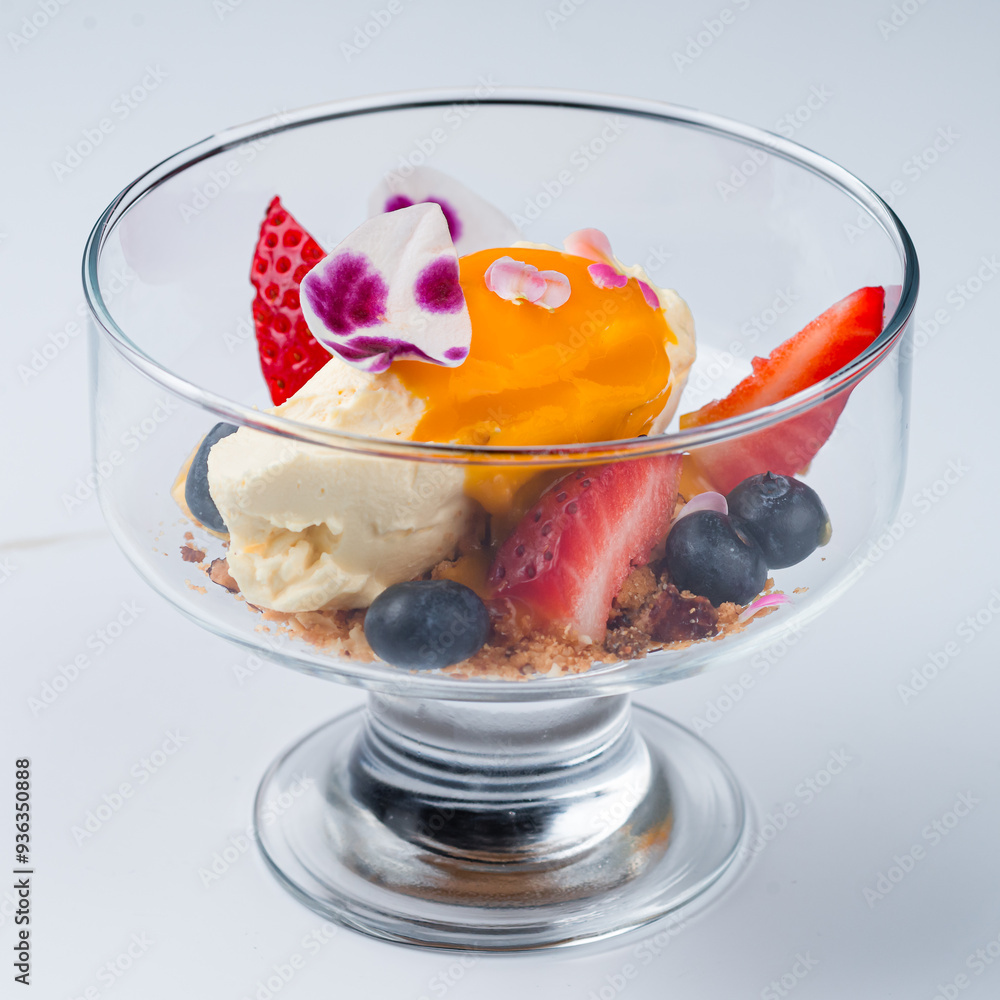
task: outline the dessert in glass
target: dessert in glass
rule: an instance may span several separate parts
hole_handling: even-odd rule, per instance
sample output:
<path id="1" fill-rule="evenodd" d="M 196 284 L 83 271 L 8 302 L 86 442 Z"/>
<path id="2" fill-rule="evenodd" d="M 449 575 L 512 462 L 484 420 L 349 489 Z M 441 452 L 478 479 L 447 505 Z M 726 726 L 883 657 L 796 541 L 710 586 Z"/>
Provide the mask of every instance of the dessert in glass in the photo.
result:
<path id="1" fill-rule="evenodd" d="M 93 427 L 102 509 L 117 540 L 143 577 L 192 620 L 275 663 L 368 689 L 368 707 L 331 720 L 280 755 L 260 783 L 254 826 L 264 857 L 286 887 L 316 911 L 382 938 L 442 947 L 503 951 L 578 943 L 626 931 L 690 904 L 732 869 L 748 831 L 745 799 L 731 770 L 696 734 L 630 702 L 630 693 L 746 657 L 818 614 L 861 573 L 863 551 L 894 517 L 904 469 L 909 373 L 900 345 L 915 304 L 918 270 L 911 241 L 894 215 L 863 182 L 813 152 L 745 125 L 660 103 L 557 92 L 504 92 L 482 99 L 457 91 L 330 104 L 225 131 L 172 157 L 135 181 L 106 209 L 87 245 L 83 277 L 93 316 Z M 755 178 L 734 196 L 716 183 L 752 151 L 768 154 Z M 122 436 L 154 411 L 168 413 L 139 449 L 123 455 Z M 874 223 L 855 243 L 844 233 L 861 212 Z M 269 804 L 293 790 L 297 805 L 278 816 Z M 106 288 L 124 268 L 130 279 L 110 303 Z"/>

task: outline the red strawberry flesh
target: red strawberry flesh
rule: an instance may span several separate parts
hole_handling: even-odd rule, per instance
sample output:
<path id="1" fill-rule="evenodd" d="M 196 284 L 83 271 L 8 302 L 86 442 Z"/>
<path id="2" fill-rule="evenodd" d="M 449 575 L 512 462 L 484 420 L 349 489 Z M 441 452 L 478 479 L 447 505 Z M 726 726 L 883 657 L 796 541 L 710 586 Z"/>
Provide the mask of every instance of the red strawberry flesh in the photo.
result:
<path id="1" fill-rule="evenodd" d="M 274 404 L 281 404 L 328 362 L 332 356 L 310 333 L 299 304 L 299 286 L 303 277 L 325 254 L 320 246 L 283 206 L 277 196 L 271 202 L 261 227 L 250 276 L 257 293 L 252 307 L 262 370 Z"/>
<path id="2" fill-rule="evenodd" d="M 647 562 L 653 546 L 666 534 L 674 509 L 681 469 L 681 455 L 668 455 L 590 467 L 569 474 L 551 485 L 501 546 L 487 578 L 494 598 L 507 598 L 526 606 L 535 624 L 552 627 L 578 639 L 599 642 L 604 636 L 613 600 L 632 568 Z"/>
<path id="3" fill-rule="evenodd" d="M 775 349 L 767 358 L 753 358 L 753 371 L 726 396 L 680 418 L 681 429 L 694 428 L 739 415 L 778 402 L 825 379 L 848 364 L 869 347 L 882 330 L 884 288 L 867 286 L 844 298 Z M 767 471 L 792 476 L 804 470 L 831 434 L 851 392 L 847 390 L 807 412 L 762 431 L 699 449 L 691 455 L 697 471 L 710 488 L 726 493 L 748 476 Z"/>

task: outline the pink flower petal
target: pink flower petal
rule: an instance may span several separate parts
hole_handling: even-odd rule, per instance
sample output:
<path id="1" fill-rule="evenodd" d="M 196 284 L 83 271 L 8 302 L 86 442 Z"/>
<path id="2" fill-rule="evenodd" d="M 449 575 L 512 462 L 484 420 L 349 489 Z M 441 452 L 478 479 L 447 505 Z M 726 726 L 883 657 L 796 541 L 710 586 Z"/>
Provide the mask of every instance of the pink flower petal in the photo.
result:
<path id="1" fill-rule="evenodd" d="M 614 258 L 608 237 L 600 230 L 591 228 L 579 230 L 564 238 L 563 245 L 568 253 L 586 258 L 601 263 L 613 264 Z"/>
<path id="2" fill-rule="evenodd" d="M 763 609 L 793 603 L 791 598 L 787 595 L 779 592 L 763 596 L 756 599 L 749 605 L 745 609 L 739 616 L 737 620 L 740 623 L 746 622 Z"/>
<path id="3" fill-rule="evenodd" d="M 590 264 L 587 269 L 595 285 L 599 288 L 613 287 L 617 288 L 624 287 L 627 283 L 628 277 L 615 270 L 610 264 L 602 263 Z"/>
<path id="4" fill-rule="evenodd" d="M 661 304 L 659 298 L 655 290 L 648 284 L 642 280 L 638 280 L 638 284 L 646 302 L 652 309 L 661 309 Z"/>
<path id="5" fill-rule="evenodd" d="M 555 271 L 539 272 L 535 266 L 505 256 L 494 261 L 487 269 L 484 276 L 487 288 L 502 298 L 511 301 L 523 299 L 546 308 L 553 309 L 565 303 L 570 295 L 570 285 L 567 276 Z"/>
<path id="6" fill-rule="evenodd" d="M 726 497 L 721 493 L 706 491 L 691 498 L 682 508 L 675 518 L 675 522 L 683 517 L 701 510 L 708 510 L 723 514 L 728 514 L 728 503 Z"/>
<path id="7" fill-rule="evenodd" d="M 557 308 L 565 303 L 569 299 L 571 290 L 569 280 L 567 276 L 559 272 L 551 270 L 539 271 L 539 276 L 545 280 L 546 284 L 545 290 L 540 298 L 534 300 L 536 304 L 551 309 Z"/>
<path id="8" fill-rule="evenodd" d="M 536 267 L 515 260 L 507 255 L 493 262 L 487 269 L 484 276 L 487 288 L 506 300 L 515 301 L 522 298 L 532 301 L 544 294 L 545 288 L 544 279 L 540 278 Z"/>

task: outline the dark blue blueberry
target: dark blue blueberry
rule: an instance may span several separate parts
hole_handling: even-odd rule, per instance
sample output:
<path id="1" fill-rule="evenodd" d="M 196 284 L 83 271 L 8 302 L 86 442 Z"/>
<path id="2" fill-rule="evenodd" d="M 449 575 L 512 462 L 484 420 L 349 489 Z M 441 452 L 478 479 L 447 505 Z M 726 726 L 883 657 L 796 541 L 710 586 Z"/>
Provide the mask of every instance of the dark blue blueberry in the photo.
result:
<path id="1" fill-rule="evenodd" d="M 392 585 L 374 600 L 367 612 L 364 624 L 367 640 L 376 654 L 385 661 L 399 667 L 421 670 L 434 670 L 469 658 L 483 646 L 489 633 L 490 619 L 484 603 L 470 588 L 451 580 L 407 581 Z"/>
<path id="2" fill-rule="evenodd" d="M 194 517 L 206 527 L 220 533 L 227 534 L 228 530 L 210 494 L 208 483 L 208 458 L 211 448 L 220 440 L 237 431 L 237 426 L 223 422 L 215 425 L 203 439 L 192 461 L 188 474 L 185 487 L 185 499 L 188 507 Z"/>
<path id="3" fill-rule="evenodd" d="M 671 580 L 677 588 L 705 597 L 715 606 L 727 602 L 746 604 L 761 592 L 767 580 L 767 565 L 759 546 L 739 520 L 715 511 L 701 510 L 684 516 L 674 524 L 667 537 L 665 554 L 667 567 Z"/>
<path id="4" fill-rule="evenodd" d="M 819 546 L 828 543 L 831 533 L 830 519 L 824 506 L 814 489 L 793 478 L 767 472 L 747 478 L 735 487 L 727 496 L 730 514 L 741 518 L 763 551 L 768 567 L 772 569 L 784 568 L 802 561 Z"/>

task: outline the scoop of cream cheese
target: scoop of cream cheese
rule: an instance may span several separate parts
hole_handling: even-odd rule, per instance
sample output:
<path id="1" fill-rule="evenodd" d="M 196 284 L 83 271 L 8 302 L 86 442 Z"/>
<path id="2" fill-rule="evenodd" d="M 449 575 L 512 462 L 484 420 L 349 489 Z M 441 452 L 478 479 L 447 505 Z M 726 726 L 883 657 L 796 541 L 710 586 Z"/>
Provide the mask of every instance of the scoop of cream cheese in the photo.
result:
<path id="1" fill-rule="evenodd" d="M 475 531 L 482 508 L 463 492 L 464 470 L 457 466 L 370 457 L 296 441 L 243 427 L 211 448 L 208 463 L 209 490 L 230 531 L 229 570 L 248 602 L 283 612 L 365 607 L 389 585 L 416 578 L 453 553 L 461 540 Z M 304 423 L 376 437 L 409 439 L 423 412 L 423 403 L 411 396 L 391 371 L 374 374 L 353 368 L 333 357 L 304 387 L 272 412 Z"/>

